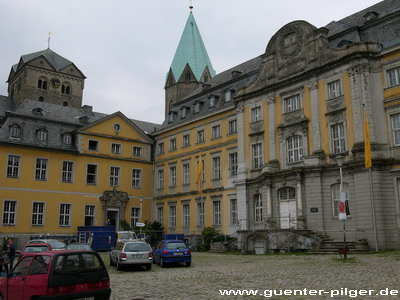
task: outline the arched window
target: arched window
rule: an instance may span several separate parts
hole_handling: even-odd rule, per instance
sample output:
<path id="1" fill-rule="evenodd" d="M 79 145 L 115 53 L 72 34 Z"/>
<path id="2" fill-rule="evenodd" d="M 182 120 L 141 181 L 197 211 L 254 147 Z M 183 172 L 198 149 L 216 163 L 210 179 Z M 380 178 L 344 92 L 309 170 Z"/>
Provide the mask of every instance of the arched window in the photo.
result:
<path id="1" fill-rule="evenodd" d="M 21 136 L 21 127 L 19 125 L 15 124 L 9 127 L 9 137 L 12 138 L 20 138 Z"/>
<path id="2" fill-rule="evenodd" d="M 63 104 L 64 107 L 67 107 L 68 106 L 68 102 L 66 101 L 64 101 Z"/>
<path id="3" fill-rule="evenodd" d="M 71 87 L 69 83 L 65 82 L 64 82 L 61 87 L 61 93 L 66 95 L 70 95 L 71 93 Z"/>
<path id="4" fill-rule="evenodd" d="M 40 96 L 39 98 L 39 102 L 44 102 L 44 97 Z"/>
<path id="5" fill-rule="evenodd" d="M 263 220 L 263 216 L 262 199 L 261 194 L 255 194 L 253 197 L 254 203 L 255 221 L 257 223 L 262 222 Z"/>
<path id="6" fill-rule="evenodd" d="M 296 189 L 292 187 L 283 187 L 278 190 L 278 196 L 280 201 L 289 200 L 295 200 L 296 198 Z"/>
<path id="7" fill-rule="evenodd" d="M 37 140 L 40 141 L 47 141 L 48 135 L 48 134 L 47 130 L 42 128 L 42 129 L 37 130 L 36 135 Z"/>
<path id="8" fill-rule="evenodd" d="M 191 74 L 189 70 L 186 70 L 185 75 L 185 79 L 186 81 L 190 81 L 191 79 Z"/>
<path id="9" fill-rule="evenodd" d="M 40 89 L 47 90 L 48 86 L 48 81 L 46 77 L 40 77 L 38 81 L 38 83 L 37 87 Z"/>
<path id="10" fill-rule="evenodd" d="M 338 217 L 338 208 L 340 200 L 340 183 L 335 184 L 331 185 L 332 208 L 332 210 L 333 216 Z M 348 183 L 343 183 L 343 190 L 345 197 L 346 207 L 348 212 L 349 205 L 348 204 L 349 197 L 348 188 Z"/>
<path id="11" fill-rule="evenodd" d="M 297 162 L 302 160 L 303 152 L 303 145 L 302 136 L 299 136 L 295 135 L 297 136 L 292 136 L 287 139 L 287 149 L 288 161 L 289 163 L 293 162 Z"/>

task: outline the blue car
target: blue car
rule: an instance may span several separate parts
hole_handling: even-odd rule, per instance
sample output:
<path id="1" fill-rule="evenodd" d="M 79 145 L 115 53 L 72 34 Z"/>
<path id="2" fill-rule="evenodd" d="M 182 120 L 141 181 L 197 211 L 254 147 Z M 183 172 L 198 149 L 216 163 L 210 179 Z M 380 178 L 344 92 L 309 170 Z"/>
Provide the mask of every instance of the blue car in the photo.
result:
<path id="1" fill-rule="evenodd" d="M 166 264 L 171 263 L 185 263 L 186 267 L 191 267 L 191 252 L 182 240 L 163 240 L 158 244 L 157 248 L 153 250 L 153 263 L 159 264 L 162 268 L 166 266 Z"/>

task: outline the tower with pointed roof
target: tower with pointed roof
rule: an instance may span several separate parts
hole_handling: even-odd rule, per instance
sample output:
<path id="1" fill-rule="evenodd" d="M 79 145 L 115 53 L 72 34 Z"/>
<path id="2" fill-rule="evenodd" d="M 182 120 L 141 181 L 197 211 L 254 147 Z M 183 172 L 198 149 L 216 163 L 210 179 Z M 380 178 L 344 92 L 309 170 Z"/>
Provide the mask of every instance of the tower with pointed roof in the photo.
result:
<path id="1" fill-rule="evenodd" d="M 215 76 L 216 72 L 213 68 L 192 11 L 191 10 L 176 51 L 170 68 L 168 72 L 165 87 L 165 116 L 170 111 L 174 103 L 176 103 L 188 96 L 202 84 L 206 82 L 211 78 Z"/>
<path id="2" fill-rule="evenodd" d="M 8 96 L 15 99 L 18 106 L 24 99 L 29 99 L 66 106 L 78 108 L 82 106 L 82 100 L 85 76 L 75 65 L 74 63 L 56 53 L 49 48 L 48 49 L 26 55 L 22 55 L 18 63 L 12 66 L 8 79 Z"/>

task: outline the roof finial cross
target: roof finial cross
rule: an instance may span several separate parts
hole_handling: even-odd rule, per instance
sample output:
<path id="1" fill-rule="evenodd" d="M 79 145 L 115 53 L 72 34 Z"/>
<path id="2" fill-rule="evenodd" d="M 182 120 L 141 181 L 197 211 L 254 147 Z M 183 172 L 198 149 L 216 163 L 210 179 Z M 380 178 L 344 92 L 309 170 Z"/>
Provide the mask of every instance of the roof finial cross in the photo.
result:
<path id="1" fill-rule="evenodd" d="M 48 32 L 48 50 L 50 48 L 50 44 L 51 36 L 52 32 Z"/>
<path id="2" fill-rule="evenodd" d="M 190 13 L 192 13 L 193 6 L 192 1 L 193 0 L 189 0 L 190 4 L 189 9 L 190 9 Z"/>

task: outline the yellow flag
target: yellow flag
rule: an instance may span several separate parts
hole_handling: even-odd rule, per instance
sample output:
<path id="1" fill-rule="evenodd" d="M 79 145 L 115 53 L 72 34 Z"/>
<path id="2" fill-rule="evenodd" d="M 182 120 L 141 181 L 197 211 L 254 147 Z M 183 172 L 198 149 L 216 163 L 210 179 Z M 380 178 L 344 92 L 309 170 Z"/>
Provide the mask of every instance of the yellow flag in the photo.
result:
<path id="1" fill-rule="evenodd" d="M 198 192 L 201 196 L 202 190 L 202 179 L 203 165 L 201 157 L 198 162 L 198 171 L 197 176 L 198 188 Z"/>
<path id="2" fill-rule="evenodd" d="M 364 110 L 364 141 L 365 159 L 365 168 L 370 168 L 372 165 L 371 151 L 370 142 L 369 128 L 366 110 Z"/>

